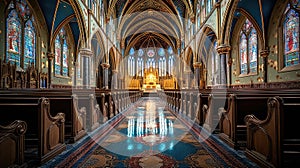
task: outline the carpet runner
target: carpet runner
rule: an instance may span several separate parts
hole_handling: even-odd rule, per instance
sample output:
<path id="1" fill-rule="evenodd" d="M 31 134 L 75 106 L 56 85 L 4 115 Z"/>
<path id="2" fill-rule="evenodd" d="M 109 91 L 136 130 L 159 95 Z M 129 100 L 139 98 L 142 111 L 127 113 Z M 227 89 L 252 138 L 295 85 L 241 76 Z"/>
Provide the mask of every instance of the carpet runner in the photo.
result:
<path id="1" fill-rule="evenodd" d="M 82 168 L 101 167 L 131 167 L 135 168 L 142 167 L 148 168 L 173 167 L 258 167 L 246 158 L 241 152 L 237 152 L 226 145 L 215 136 L 209 134 L 203 129 L 195 123 L 182 115 L 174 113 L 166 107 L 163 101 L 157 97 L 151 98 L 142 98 L 136 103 L 120 114 L 75 144 L 69 146 L 67 150 L 57 157 L 46 164 L 44 167 L 78 167 Z"/>

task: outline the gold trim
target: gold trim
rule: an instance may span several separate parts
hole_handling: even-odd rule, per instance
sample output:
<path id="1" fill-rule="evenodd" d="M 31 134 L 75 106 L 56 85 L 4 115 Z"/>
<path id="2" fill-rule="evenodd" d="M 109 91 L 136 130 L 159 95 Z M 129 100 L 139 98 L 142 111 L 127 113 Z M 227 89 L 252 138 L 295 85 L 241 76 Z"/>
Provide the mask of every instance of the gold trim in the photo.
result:
<path id="1" fill-rule="evenodd" d="M 110 64 L 108 63 L 102 63 L 101 66 L 103 69 L 106 69 L 110 68 Z"/>
<path id="2" fill-rule="evenodd" d="M 217 52 L 220 54 L 228 54 L 230 52 L 231 48 L 230 46 L 225 44 L 222 44 L 217 47 Z"/>
<path id="3" fill-rule="evenodd" d="M 267 49 L 262 50 L 260 52 L 260 56 L 264 58 L 265 58 L 269 55 L 270 51 Z"/>

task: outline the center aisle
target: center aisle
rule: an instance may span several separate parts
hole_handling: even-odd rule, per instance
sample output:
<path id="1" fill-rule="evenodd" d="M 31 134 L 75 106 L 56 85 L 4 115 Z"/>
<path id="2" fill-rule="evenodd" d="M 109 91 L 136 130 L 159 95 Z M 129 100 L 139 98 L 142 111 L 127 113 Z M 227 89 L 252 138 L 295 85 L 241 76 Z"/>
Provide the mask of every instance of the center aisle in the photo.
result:
<path id="1" fill-rule="evenodd" d="M 201 128 L 195 127 L 193 123 L 184 119 L 183 117 L 174 114 L 166 108 L 164 102 L 158 97 L 144 98 L 136 104 L 119 120 L 113 124 L 108 125 L 111 131 L 104 133 L 102 131 L 108 128 L 103 127 L 102 130 L 98 130 L 98 134 L 103 134 L 103 137 L 95 139 L 96 143 L 79 159 L 71 165 L 60 163 L 60 167 L 68 165 L 68 167 L 81 167 L 85 168 L 92 167 L 152 167 L 216 167 L 253 167 L 255 165 L 247 160 L 244 156 L 237 153 L 233 150 L 231 150 L 215 138 L 210 137 L 206 139 L 200 134 Z"/>

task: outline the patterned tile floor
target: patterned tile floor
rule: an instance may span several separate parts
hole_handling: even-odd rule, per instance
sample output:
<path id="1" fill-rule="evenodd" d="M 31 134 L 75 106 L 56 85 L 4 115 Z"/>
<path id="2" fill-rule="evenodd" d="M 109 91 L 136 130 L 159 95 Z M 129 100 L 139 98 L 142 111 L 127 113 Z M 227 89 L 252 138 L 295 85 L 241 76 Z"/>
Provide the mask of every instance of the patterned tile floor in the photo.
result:
<path id="1" fill-rule="evenodd" d="M 81 167 L 85 168 L 92 167 L 143 167 L 147 168 L 172 167 L 224 167 L 221 162 L 213 157 L 193 135 L 190 129 L 169 111 L 165 109 L 165 104 L 158 98 L 149 98 L 139 103 L 136 109 L 129 113 L 112 132 L 99 142 L 96 150 L 78 165 Z"/>

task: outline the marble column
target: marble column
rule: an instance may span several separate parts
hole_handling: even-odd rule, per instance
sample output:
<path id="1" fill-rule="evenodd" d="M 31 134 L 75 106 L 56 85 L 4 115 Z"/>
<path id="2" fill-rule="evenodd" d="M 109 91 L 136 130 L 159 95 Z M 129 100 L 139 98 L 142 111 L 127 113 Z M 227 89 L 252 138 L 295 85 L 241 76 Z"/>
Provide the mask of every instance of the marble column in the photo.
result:
<path id="1" fill-rule="evenodd" d="M 109 89 L 108 82 L 108 69 L 110 68 L 110 64 L 108 63 L 102 63 L 101 65 L 103 69 L 103 81 L 104 87 L 105 89 Z"/>
<path id="2" fill-rule="evenodd" d="M 200 74 L 201 76 L 200 72 L 202 65 L 202 63 L 200 62 L 196 62 L 193 64 L 194 70 L 194 74 L 195 72 L 194 77 L 194 82 L 195 80 L 194 87 L 195 89 L 199 89 L 199 86 L 201 85 L 199 85 L 201 77 Z"/>
<path id="3" fill-rule="evenodd" d="M 223 45 L 221 45 L 217 47 L 217 51 L 220 57 L 220 75 L 219 73 L 220 77 L 220 85 L 224 87 L 227 85 L 227 68 L 226 57 L 228 56 L 230 49 L 231 49 L 229 45 L 221 44 Z"/>
<path id="4" fill-rule="evenodd" d="M 82 48 L 81 50 L 80 48 L 80 54 L 82 58 L 82 63 L 83 65 L 82 69 L 83 75 L 83 87 L 86 88 L 90 88 L 91 82 L 91 75 L 93 75 L 91 69 L 90 70 L 91 64 L 94 64 L 91 61 L 91 57 L 93 54 L 93 53 L 90 49 L 86 48 Z"/>
<path id="5" fill-rule="evenodd" d="M 48 86 L 46 87 L 51 88 L 52 78 L 52 72 L 53 74 L 52 69 L 52 65 L 53 67 L 52 62 L 53 58 L 54 60 L 55 54 L 50 52 L 48 54 L 47 52 L 48 64 Z"/>

